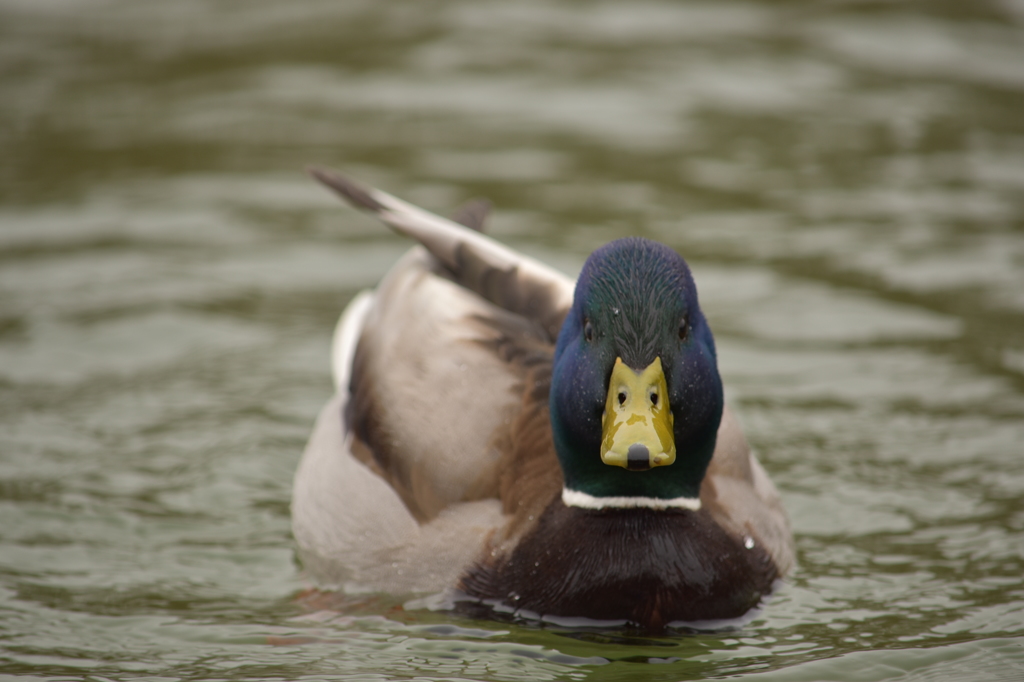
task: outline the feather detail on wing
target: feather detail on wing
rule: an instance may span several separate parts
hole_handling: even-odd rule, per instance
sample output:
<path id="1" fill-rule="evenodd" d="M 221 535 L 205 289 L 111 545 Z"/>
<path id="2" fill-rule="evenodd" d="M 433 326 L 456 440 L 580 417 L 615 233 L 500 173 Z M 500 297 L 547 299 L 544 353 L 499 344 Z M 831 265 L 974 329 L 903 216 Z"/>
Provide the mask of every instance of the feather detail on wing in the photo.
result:
<path id="1" fill-rule="evenodd" d="M 573 284 L 569 278 L 548 266 L 521 254 L 480 233 L 405 202 L 381 190 L 366 187 L 332 170 L 321 168 L 309 168 L 310 174 L 356 207 L 375 214 L 394 230 L 418 241 L 452 273 L 452 280 L 501 308 L 539 322 L 552 341 L 556 338 L 565 315 L 572 304 Z"/>

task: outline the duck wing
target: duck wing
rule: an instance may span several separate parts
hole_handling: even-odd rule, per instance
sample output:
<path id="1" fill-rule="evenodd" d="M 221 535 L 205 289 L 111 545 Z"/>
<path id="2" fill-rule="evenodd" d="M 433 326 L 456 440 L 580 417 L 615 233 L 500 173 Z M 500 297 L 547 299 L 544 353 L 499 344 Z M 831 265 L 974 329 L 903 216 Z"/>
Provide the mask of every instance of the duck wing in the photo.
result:
<path id="1" fill-rule="evenodd" d="M 521 254 L 482 234 L 405 202 L 383 191 L 367 187 L 331 170 L 311 167 L 310 174 L 344 198 L 355 207 L 373 213 L 395 231 L 419 241 L 449 272 L 453 281 L 502 309 L 539 323 L 552 342 L 557 338 L 563 320 L 572 303 L 574 283 L 563 274 L 540 262 Z"/>
<path id="2" fill-rule="evenodd" d="M 755 543 L 766 550 L 776 566 L 779 575 L 786 575 L 795 564 L 795 555 L 789 521 L 777 489 L 751 449 L 732 410 L 726 405 L 718 431 L 715 450 L 702 484 L 700 494 L 702 505 L 708 509 L 718 524 L 746 543 Z"/>
<path id="3" fill-rule="evenodd" d="M 536 383 L 532 376 L 550 367 L 554 341 L 572 301 L 573 281 L 556 271 L 462 225 L 410 205 L 380 190 L 370 189 L 332 171 L 314 169 L 311 174 L 358 208 L 370 211 L 395 230 L 420 242 L 382 279 L 358 327 L 337 335 L 334 366 L 338 390 L 351 393 L 345 412 L 345 427 L 352 432 L 352 455 L 391 485 L 415 519 L 424 524 L 455 503 L 502 497 L 502 474 L 518 457 L 524 433 L 533 441 L 550 432 L 546 392 L 526 389 Z M 539 452 L 532 448 L 525 458 L 545 462 L 532 467 L 560 487 L 561 476 L 551 445 Z M 354 353 L 347 350 L 357 336 Z"/>

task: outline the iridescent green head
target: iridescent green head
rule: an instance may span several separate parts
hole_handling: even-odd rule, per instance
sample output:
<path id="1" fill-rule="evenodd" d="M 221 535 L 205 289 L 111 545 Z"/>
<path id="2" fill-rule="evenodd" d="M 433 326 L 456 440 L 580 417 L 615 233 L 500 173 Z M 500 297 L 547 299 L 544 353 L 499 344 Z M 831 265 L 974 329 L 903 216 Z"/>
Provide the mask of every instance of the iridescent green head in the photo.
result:
<path id="1" fill-rule="evenodd" d="M 598 249 L 589 257 L 577 282 L 573 306 L 563 324 L 556 346 L 550 401 L 550 410 L 555 444 L 568 492 L 591 501 L 581 506 L 602 506 L 601 500 L 628 500 L 607 506 L 631 506 L 629 499 L 695 501 L 712 454 L 724 404 L 712 334 L 700 309 L 692 276 L 684 260 L 668 247 L 644 238 L 625 238 Z"/>

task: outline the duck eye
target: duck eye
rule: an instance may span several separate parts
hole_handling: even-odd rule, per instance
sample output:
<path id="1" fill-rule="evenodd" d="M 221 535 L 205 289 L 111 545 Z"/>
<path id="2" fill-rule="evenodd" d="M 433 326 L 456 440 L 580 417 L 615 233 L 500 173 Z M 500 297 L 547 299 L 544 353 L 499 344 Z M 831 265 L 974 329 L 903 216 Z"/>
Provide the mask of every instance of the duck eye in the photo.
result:
<path id="1" fill-rule="evenodd" d="M 658 394 L 652 392 L 650 395 L 650 399 L 653 406 L 657 406 L 658 402 Z"/>
<path id="2" fill-rule="evenodd" d="M 685 340 L 688 334 L 688 318 L 684 317 L 680 323 L 678 331 L 679 340 L 681 341 Z"/>
<path id="3" fill-rule="evenodd" d="M 584 327 L 584 334 L 585 338 L 588 342 L 593 340 L 594 334 L 593 326 L 588 319 L 587 321 L 586 319 Z"/>
<path id="4" fill-rule="evenodd" d="M 623 405 L 625 403 L 627 396 L 625 392 L 624 391 L 620 391 L 617 396 L 619 404 L 619 405 Z"/>

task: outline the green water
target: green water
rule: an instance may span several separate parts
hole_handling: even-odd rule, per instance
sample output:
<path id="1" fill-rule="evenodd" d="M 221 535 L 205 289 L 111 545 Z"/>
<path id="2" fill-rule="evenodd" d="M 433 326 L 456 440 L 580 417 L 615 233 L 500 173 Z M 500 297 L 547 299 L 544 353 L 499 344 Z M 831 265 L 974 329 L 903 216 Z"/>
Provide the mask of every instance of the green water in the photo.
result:
<path id="1" fill-rule="evenodd" d="M 247 0 L 0 0 L 0 676 L 41 680 L 409 679 L 674 680 L 735 676 L 779 680 L 1024 680 L 1024 2 L 691 2 Z M 355 291 L 373 284 L 409 245 L 316 187 L 300 170 L 309 162 L 331 165 L 441 213 L 478 194 L 497 203 L 491 233 L 571 273 L 598 244 L 639 233 L 666 242 L 689 259 L 717 339 L 727 395 L 785 500 L 795 530 L 800 568 L 760 615 L 739 630 L 652 640 L 469 620 L 403 606 L 402 596 L 350 603 L 308 592 L 290 537 L 290 481 L 316 413 L 329 396 L 328 343 L 335 317 Z"/>

